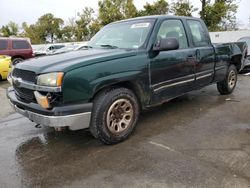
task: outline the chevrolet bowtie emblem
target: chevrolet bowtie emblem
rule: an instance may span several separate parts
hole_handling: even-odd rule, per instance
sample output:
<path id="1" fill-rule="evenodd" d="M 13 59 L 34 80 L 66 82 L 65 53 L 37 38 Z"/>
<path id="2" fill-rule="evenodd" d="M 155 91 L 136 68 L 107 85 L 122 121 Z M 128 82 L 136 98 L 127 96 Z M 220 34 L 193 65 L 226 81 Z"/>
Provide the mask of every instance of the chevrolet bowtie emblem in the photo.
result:
<path id="1" fill-rule="evenodd" d="M 12 79 L 14 84 L 17 86 L 20 86 L 22 81 L 22 78 L 17 78 L 13 77 Z"/>

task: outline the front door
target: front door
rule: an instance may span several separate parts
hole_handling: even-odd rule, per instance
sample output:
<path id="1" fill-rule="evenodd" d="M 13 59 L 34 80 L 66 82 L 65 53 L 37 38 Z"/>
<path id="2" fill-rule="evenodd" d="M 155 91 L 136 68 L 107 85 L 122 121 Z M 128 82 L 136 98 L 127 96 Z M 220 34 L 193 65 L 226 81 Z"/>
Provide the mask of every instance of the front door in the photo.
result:
<path id="1" fill-rule="evenodd" d="M 159 29 L 157 36 L 157 41 L 161 38 L 170 38 L 175 37 L 179 42 L 179 49 L 175 50 L 167 51 L 162 51 L 158 54 L 154 56 L 150 59 L 151 75 L 151 86 L 153 90 L 154 94 L 152 103 L 156 103 L 179 95 L 186 92 L 190 91 L 194 88 L 195 74 L 195 50 L 189 47 L 185 29 L 181 20 L 175 19 L 171 19 L 163 21 Z"/>

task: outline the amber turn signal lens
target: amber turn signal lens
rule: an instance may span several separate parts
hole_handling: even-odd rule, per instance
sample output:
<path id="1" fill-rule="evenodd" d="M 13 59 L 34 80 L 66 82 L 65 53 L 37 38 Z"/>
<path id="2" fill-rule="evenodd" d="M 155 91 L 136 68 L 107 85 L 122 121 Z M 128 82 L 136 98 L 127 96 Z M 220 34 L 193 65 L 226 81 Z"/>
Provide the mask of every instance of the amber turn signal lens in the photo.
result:
<path id="1" fill-rule="evenodd" d="M 61 72 L 60 71 L 57 75 L 57 86 L 62 86 L 63 76 L 64 74 Z"/>
<path id="2" fill-rule="evenodd" d="M 41 95 L 38 91 L 34 91 L 34 94 L 37 101 L 40 106 L 46 109 L 50 108 L 51 107 L 48 99 L 47 96 Z"/>

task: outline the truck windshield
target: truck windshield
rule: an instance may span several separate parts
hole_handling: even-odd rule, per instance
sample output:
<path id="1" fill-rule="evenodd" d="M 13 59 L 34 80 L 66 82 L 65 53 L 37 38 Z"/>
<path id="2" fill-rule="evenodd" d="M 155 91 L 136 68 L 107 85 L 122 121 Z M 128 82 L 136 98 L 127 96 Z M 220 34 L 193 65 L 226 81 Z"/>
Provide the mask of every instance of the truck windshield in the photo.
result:
<path id="1" fill-rule="evenodd" d="M 108 25 L 102 29 L 92 38 L 88 44 L 90 46 L 96 48 L 118 48 L 133 49 L 137 49 L 143 46 L 144 45 L 155 20 L 151 19 L 147 20 L 139 20 L 122 22 L 109 25 Z"/>

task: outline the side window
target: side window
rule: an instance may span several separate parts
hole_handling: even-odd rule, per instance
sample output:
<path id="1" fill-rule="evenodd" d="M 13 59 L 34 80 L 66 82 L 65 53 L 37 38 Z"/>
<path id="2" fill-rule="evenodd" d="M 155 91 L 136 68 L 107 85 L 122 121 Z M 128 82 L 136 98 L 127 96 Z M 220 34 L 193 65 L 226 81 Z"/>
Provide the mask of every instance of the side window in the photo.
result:
<path id="1" fill-rule="evenodd" d="M 65 47 L 64 45 L 58 45 L 54 47 L 56 48 L 54 49 L 59 49 Z"/>
<path id="2" fill-rule="evenodd" d="M 29 49 L 29 46 L 27 42 L 25 41 L 14 41 L 16 40 L 12 41 L 12 48 L 15 49 Z"/>
<path id="3" fill-rule="evenodd" d="M 0 50 L 4 50 L 7 49 L 8 45 L 8 41 L 6 40 L 0 40 Z"/>
<path id="4" fill-rule="evenodd" d="M 48 49 L 50 52 L 50 50 L 54 50 L 56 48 L 54 46 L 50 46 Z"/>
<path id="5" fill-rule="evenodd" d="M 193 20 L 188 20 L 187 22 L 192 34 L 192 35 L 194 46 L 198 47 L 209 46 L 210 44 L 208 39 L 206 35 L 206 32 L 199 21 Z"/>
<path id="6" fill-rule="evenodd" d="M 157 39 L 162 38 L 166 38 L 175 37 L 179 42 L 179 48 L 181 49 L 188 48 L 188 44 L 186 35 L 182 22 L 179 20 L 167 20 L 162 23 L 157 36 Z"/>

